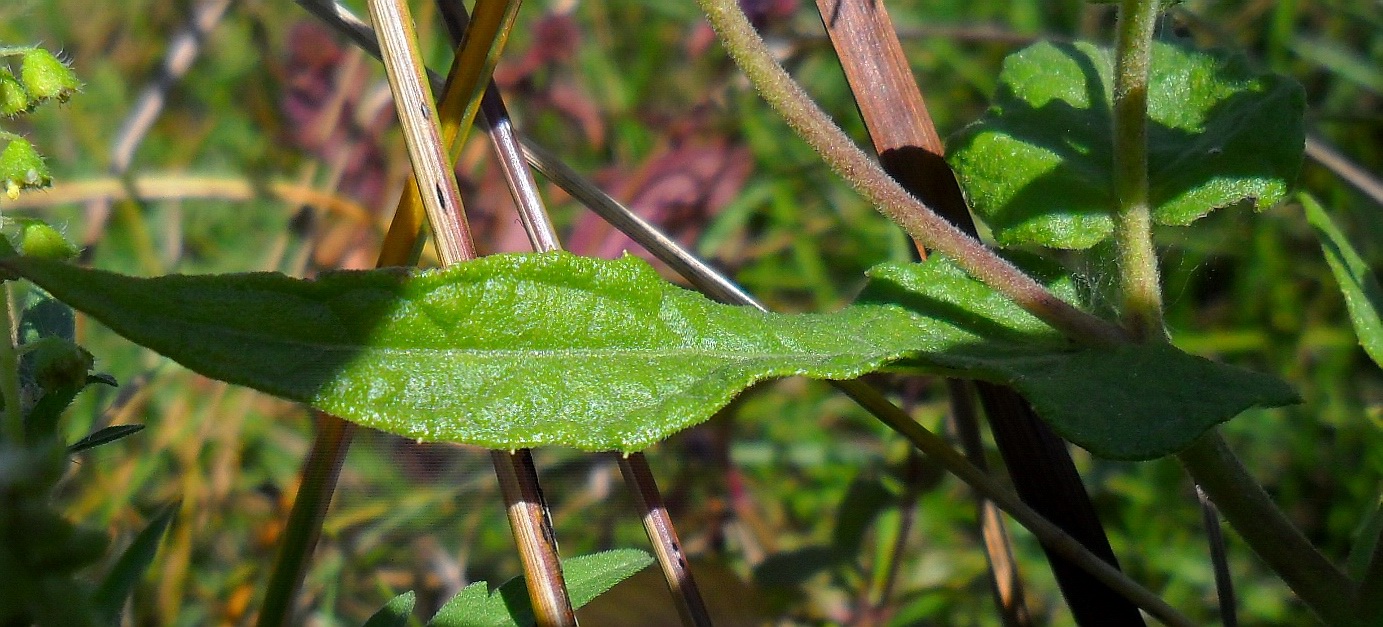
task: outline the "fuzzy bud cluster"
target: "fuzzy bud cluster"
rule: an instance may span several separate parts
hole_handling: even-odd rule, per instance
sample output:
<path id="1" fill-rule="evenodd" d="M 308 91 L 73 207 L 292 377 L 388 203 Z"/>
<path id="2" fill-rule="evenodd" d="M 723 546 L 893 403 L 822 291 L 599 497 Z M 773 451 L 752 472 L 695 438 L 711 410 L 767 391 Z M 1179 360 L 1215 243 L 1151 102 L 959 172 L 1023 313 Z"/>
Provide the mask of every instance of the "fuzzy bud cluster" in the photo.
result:
<path id="1" fill-rule="evenodd" d="M 9 63 L 0 61 L 0 117 L 13 117 L 30 112 L 47 101 L 65 102 L 82 87 L 71 68 L 51 52 L 37 47 L 0 47 L 0 58 L 16 60 Z M 51 182 L 51 176 L 42 157 L 30 142 L 0 128 L 0 186 L 9 199 L 17 198 L 21 190 L 47 187 Z"/>

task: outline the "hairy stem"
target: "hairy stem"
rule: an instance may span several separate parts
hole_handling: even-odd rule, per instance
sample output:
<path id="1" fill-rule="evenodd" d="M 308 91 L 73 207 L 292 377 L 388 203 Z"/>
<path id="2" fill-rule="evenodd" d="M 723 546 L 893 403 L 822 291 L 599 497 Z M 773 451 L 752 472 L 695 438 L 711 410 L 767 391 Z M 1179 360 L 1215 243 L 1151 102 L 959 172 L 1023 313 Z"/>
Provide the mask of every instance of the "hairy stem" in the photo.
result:
<path id="1" fill-rule="evenodd" d="M 1359 622 L 1353 611 L 1353 583 L 1315 548 L 1272 502 L 1267 494 L 1235 457 L 1217 431 L 1212 430 L 1178 455 L 1183 466 L 1245 541 L 1322 620 L 1331 625 L 1351 625 Z"/>
<path id="2" fill-rule="evenodd" d="M 1114 182 L 1116 195 L 1115 228 L 1123 302 L 1123 317 L 1126 328 L 1138 340 L 1166 341 L 1156 254 L 1151 240 L 1147 148 L 1148 117 L 1147 112 L 1152 40 L 1160 9 L 1160 0 L 1121 0 L 1116 44 L 1113 111 Z M 1276 506 L 1229 449 L 1217 430 L 1213 429 L 1177 456 L 1194 480 L 1247 543 L 1309 607 L 1330 625 L 1356 624 L 1352 582 L 1306 539 Z"/>
<path id="3" fill-rule="evenodd" d="M 1113 168 L 1116 203 L 1114 229 L 1121 283 L 1123 320 L 1127 330 L 1139 341 L 1164 339 L 1160 281 L 1155 250 L 1152 242 L 1147 158 L 1148 106 L 1148 90 L 1153 32 L 1157 22 L 1161 0 L 1121 0 L 1116 45 L 1113 105 Z"/>
<path id="4" fill-rule="evenodd" d="M 1126 340 L 1125 334 L 1112 325 L 1061 300 L 1031 278 L 946 221 L 906 191 L 847 137 L 776 62 L 764 41 L 758 36 L 735 0 L 697 0 L 726 49 L 764 99 L 782 116 L 798 135 L 816 150 L 827 164 L 883 213 L 925 246 L 955 260 L 969 274 L 1014 301 L 1018 305 L 1075 340 L 1090 343 L 1118 343 Z"/>

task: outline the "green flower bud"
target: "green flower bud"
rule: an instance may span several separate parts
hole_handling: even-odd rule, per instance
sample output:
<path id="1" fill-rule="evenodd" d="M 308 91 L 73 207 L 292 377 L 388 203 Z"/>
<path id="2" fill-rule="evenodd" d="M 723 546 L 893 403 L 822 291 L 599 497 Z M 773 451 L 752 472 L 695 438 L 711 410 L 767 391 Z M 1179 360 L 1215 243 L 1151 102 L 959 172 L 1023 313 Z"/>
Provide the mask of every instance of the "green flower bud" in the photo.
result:
<path id="1" fill-rule="evenodd" d="M 28 93 L 8 68 L 0 67 L 0 116 L 10 116 L 29 111 L 33 104 Z"/>
<path id="2" fill-rule="evenodd" d="M 17 198 L 22 189 L 47 187 L 51 182 L 51 175 L 43 159 L 30 142 L 21 138 L 11 140 L 0 154 L 0 185 L 4 185 L 6 194 L 12 199 Z"/>
<path id="3" fill-rule="evenodd" d="M 57 260 L 66 260 L 77 256 L 79 249 L 67 240 L 58 230 L 39 220 L 27 220 L 22 223 L 20 234 L 20 248 L 22 255 Z"/>
<path id="4" fill-rule="evenodd" d="M 53 54 L 42 48 L 34 48 L 24 53 L 20 77 L 23 85 L 35 101 L 52 98 L 65 103 L 72 93 L 80 89 L 81 85 L 73 71 Z"/>
<path id="5" fill-rule="evenodd" d="M 85 349 L 68 340 L 54 337 L 44 337 L 23 346 L 32 362 L 34 382 L 43 390 L 55 390 L 68 386 L 80 388 L 86 384 L 88 375 L 93 365 L 93 356 Z"/>

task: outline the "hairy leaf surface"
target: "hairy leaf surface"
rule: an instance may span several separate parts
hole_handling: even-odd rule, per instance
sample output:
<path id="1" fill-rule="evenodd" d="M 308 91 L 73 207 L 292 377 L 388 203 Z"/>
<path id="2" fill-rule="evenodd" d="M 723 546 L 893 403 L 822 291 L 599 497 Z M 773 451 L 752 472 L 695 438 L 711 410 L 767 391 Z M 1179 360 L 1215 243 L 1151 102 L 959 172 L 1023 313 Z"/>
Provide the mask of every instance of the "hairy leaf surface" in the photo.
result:
<path id="1" fill-rule="evenodd" d="M 1205 430 L 1251 406 L 1293 403 L 1296 394 L 1271 377 L 1217 364 L 1162 346 L 1073 349 L 1053 330 L 939 258 L 923 264 L 879 266 L 859 304 L 832 314 L 781 315 L 724 305 L 664 282 L 649 265 L 632 257 L 611 261 L 552 253 L 495 256 L 437 271 L 337 272 L 310 281 L 269 274 L 133 278 L 40 259 L 12 258 L 0 263 L 125 336 L 208 376 L 306 403 L 356 423 L 420 440 L 461 442 L 502 449 L 558 444 L 588 450 L 639 450 L 706 418 L 755 381 L 794 375 L 828 379 L 853 378 L 889 365 L 991 380 L 1015 386 L 1062 435 L 1097 454 L 1120 458 L 1150 458 L 1176 451 Z"/>
<path id="2" fill-rule="evenodd" d="M 1043 42 L 1006 58 L 990 111 L 953 140 L 950 161 L 973 206 L 1002 245 L 1036 244 L 1059 248 L 1081 249 L 1091 247 L 1111 234 L 1114 206 L 1112 178 L 1112 54 L 1088 43 L 1058 44 Z M 1260 211 L 1281 201 L 1295 177 L 1304 152 L 1304 95 L 1300 86 L 1286 77 L 1254 72 L 1241 56 L 1225 58 L 1155 42 L 1149 88 L 1149 188 L 1154 220 L 1164 225 L 1186 225 L 1217 209 L 1251 200 Z"/>

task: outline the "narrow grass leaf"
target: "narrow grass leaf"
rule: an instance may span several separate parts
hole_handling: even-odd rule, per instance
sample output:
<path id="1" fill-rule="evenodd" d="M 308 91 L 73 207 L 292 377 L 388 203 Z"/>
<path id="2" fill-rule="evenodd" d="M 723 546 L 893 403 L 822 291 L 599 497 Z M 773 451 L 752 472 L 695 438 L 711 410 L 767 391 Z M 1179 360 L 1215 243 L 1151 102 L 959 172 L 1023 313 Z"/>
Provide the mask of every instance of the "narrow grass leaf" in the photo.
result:
<path id="1" fill-rule="evenodd" d="M 1380 313 L 1383 309 L 1383 289 L 1373 271 L 1358 253 L 1319 203 L 1309 195 L 1301 194 L 1301 198 L 1308 221 L 1316 231 L 1326 260 L 1340 286 L 1355 330 L 1361 345 L 1376 364 L 1383 368 L 1383 324 L 1380 320 Z"/>
<path id="2" fill-rule="evenodd" d="M 492 591 L 486 582 L 477 582 L 468 586 L 442 608 L 429 623 L 429 627 L 525 627 L 533 625 L 535 621 L 526 591 L 526 583 L 523 577 L 516 577 Z M 653 562 L 653 558 L 646 552 L 635 549 L 619 549 L 562 560 L 562 567 L 573 609 L 580 608 L 621 581 L 635 574 Z"/>
<path id="3" fill-rule="evenodd" d="M 114 425 L 103 428 L 84 437 L 68 447 L 68 453 L 73 454 L 117 441 L 145 429 L 143 424 L 128 424 L 126 425 Z"/>
<path id="4" fill-rule="evenodd" d="M 179 503 L 175 502 L 168 505 L 149 522 L 122 554 L 92 596 L 92 605 L 102 624 L 113 625 L 119 624 L 121 611 L 145 571 L 153 560 L 163 537 L 179 508 Z"/>
<path id="5" fill-rule="evenodd" d="M 603 260 L 548 253 L 490 257 L 439 271 L 334 272 L 310 281 L 269 274 L 132 278 L 45 260 L 12 257 L 0 263 L 125 336 L 205 375 L 311 405 L 353 422 L 419 440 L 463 442 L 500 450 L 556 444 L 587 450 L 637 451 L 706 418 L 754 382 L 788 375 L 845 380 L 888 366 L 990 380 L 1016 387 L 1063 436 L 1101 456 L 1145 459 L 1175 452 L 1205 430 L 1251 406 L 1294 403 L 1296 395 L 1278 380 L 1157 346 L 1081 349 L 1068 345 L 1059 334 L 940 258 L 918 265 L 887 264 L 874 269 L 862 302 L 832 314 L 781 315 L 719 304 L 663 281 L 647 263 L 637 259 Z"/>

